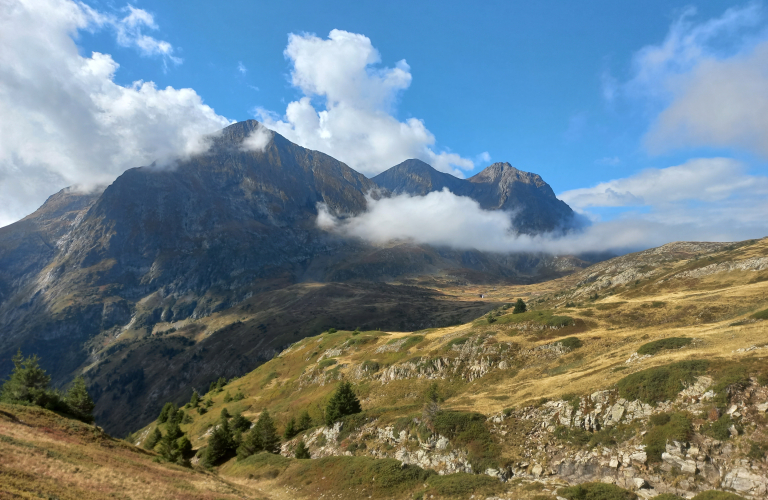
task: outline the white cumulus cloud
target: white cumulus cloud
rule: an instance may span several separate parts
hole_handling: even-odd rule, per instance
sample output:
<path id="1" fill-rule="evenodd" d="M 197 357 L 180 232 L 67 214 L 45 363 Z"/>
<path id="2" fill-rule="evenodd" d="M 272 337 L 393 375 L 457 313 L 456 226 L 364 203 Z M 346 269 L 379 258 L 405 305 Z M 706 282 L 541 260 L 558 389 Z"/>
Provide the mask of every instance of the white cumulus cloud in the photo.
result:
<path id="1" fill-rule="evenodd" d="M 99 12 L 83 4 L 67 0 L 8 0 L 0 3 L 0 165 L 0 227 L 33 212 L 50 194 L 70 185 L 90 186 L 109 183 L 126 169 L 200 151 L 206 147 L 202 137 L 232 123 L 227 118 L 217 115 L 193 89 L 158 88 L 153 82 L 138 81 L 126 87 L 115 83 L 114 76 L 119 66 L 110 55 L 94 52 L 88 56 L 80 55 L 75 40 L 80 30 L 110 29 L 114 31 L 119 43 L 135 47 L 144 55 L 158 57 L 176 63 L 171 45 L 145 35 L 142 30 L 156 28 L 154 18 L 143 10 L 127 7 L 123 18 Z"/>
<path id="2" fill-rule="evenodd" d="M 380 67 L 381 57 L 368 38 L 363 35 L 332 29 L 327 39 L 307 34 L 290 34 L 285 56 L 292 63 L 291 82 L 304 96 L 290 103 L 282 117 L 263 109 L 257 109 L 257 117 L 269 127 L 294 142 L 308 148 L 324 152 L 343 161 L 356 170 L 369 176 L 377 174 L 409 158 L 420 158 L 439 170 L 461 176 L 463 171 L 472 170 L 474 162 L 455 153 L 435 150 L 435 137 L 417 117 L 400 121 L 392 114 L 399 94 L 410 86 L 412 78 L 408 64 L 403 59 L 393 67 Z"/>

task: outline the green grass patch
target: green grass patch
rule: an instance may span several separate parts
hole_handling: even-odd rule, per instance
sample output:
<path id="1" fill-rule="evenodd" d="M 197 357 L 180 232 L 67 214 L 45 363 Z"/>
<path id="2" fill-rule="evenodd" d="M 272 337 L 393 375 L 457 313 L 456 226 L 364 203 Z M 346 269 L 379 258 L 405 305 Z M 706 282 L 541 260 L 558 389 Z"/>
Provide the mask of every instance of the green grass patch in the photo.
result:
<path id="1" fill-rule="evenodd" d="M 613 446 L 629 439 L 636 434 L 636 425 L 630 424 L 628 425 L 619 425 L 615 427 L 605 428 L 595 432 L 589 432 L 579 428 L 571 428 L 560 425 L 555 428 L 554 437 L 560 440 L 568 442 L 574 445 L 587 447 L 591 449 L 600 446 Z"/>
<path id="2" fill-rule="evenodd" d="M 703 360 L 693 360 L 691 361 L 682 361 L 671 364 L 647 369 L 627 376 L 618 381 L 617 385 L 620 396 L 630 401 L 638 399 L 648 404 L 655 405 L 659 402 L 674 399 L 680 391 L 684 389 L 685 385 L 694 382 L 696 376 L 704 373 L 708 366 L 708 362 Z"/>
<path id="3" fill-rule="evenodd" d="M 635 500 L 638 498 L 636 494 L 614 485 L 598 482 L 592 482 L 559 489 L 557 493 L 568 500 Z"/>
<path id="4" fill-rule="evenodd" d="M 640 355 L 654 355 L 663 350 L 667 350 L 678 349 L 690 345 L 693 339 L 682 337 L 669 337 L 671 338 L 662 339 L 647 343 L 641 346 L 636 352 Z"/>
<path id="5" fill-rule="evenodd" d="M 721 441 L 725 441 L 731 437 L 730 429 L 734 424 L 734 423 L 730 415 L 724 414 L 717 421 L 711 422 L 702 426 L 700 432 L 713 438 Z"/>

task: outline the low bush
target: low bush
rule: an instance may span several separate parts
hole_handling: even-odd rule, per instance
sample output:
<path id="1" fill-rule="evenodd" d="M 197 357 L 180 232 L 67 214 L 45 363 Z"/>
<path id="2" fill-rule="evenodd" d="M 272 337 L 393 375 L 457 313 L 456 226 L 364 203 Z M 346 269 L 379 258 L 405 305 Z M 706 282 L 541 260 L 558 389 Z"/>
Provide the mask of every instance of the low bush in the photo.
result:
<path id="1" fill-rule="evenodd" d="M 459 337 L 451 340 L 445 345 L 446 349 L 451 349 L 455 346 L 460 346 L 466 343 L 469 339 L 469 337 Z"/>
<path id="2" fill-rule="evenodd" d="M 572 350 L 582 347 L 583 345 L 582 341 L 576 337 L 567 337 L 562 339 L 557 342 L 567 349 Z"/>
<path id="3" fill-rule="evenodd" d="M 713 438 L 722 441 L 729 439 L 731 436 L 730 429 L 734 424 L 730 415 L 724 414 L 714 422 L 709 423 L 702 426 L 700 432 Z"/>
<path id="4" fill-rule="evenodd" d="M 483 497 L 504 491 L 505 487 L 498 479 L 482 474 L 455 473 L 453 474 L 431 476 L 427 481 L 427 489 L 424 496 L 433 495 L 439 497 L 456 497 L 467 498 L 471 495 Z"/>
<path id="5" fill-rule="evenodd" d="M 641 346 L 636 352 L 640 355 L 653 355 L 663 350 L 669 350 L 682 348 L 692 343 L 692 339 L 683 337 L 669 337 L 671 338 L 662 339 L 647 343 Z"/>
<path id="6" fill-rule="evenodd" d="M 636 494 L 614 485 L 598 482 L 592 482 L 559 489 L 557 493 L 568 500 L 637 500 Z"/>
<path id="7" fill-rule="evenodd" d="M 661 462 L 661 455 L 666 449 L 667 442 L 671 440 L 680 441 L 688 441 L 691 437 L 693 433 L 692 420 L 689 414 L 681 412 L 674 413 L 654 415 L 650 422 L 653 426 L 643 438 L 643 442 L 647 456 L 649 462 Z"/>
<path id="8" fill-rule="evenodd" d="M 705 372 L 709 362 L 701 360 L 693 360 L 691 361 L 683 361 L 663 366 L 651 368 L 628 375 L 617 382 L 620 396 L 630 401 L 638 399 L 648 404 L 655 405 L 659 402 L 674 399 L 680 391 L 684 389 L 685 385 L 694 382 L 696 376 Z"/>

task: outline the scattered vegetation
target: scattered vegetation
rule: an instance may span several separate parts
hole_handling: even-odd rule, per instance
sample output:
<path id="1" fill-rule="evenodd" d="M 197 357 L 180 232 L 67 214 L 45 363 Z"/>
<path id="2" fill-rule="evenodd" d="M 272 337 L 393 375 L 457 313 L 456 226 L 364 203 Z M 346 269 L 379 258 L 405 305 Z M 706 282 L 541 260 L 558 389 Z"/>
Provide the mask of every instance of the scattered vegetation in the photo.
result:
<path id="1" fill-rule="evenodd" d="M 557 342 L 561 345 L 566 349 L 570 350 L 574 350 L 583 346 L 582 342 L 579 338 L 575 337 L 567 337 Z"/>

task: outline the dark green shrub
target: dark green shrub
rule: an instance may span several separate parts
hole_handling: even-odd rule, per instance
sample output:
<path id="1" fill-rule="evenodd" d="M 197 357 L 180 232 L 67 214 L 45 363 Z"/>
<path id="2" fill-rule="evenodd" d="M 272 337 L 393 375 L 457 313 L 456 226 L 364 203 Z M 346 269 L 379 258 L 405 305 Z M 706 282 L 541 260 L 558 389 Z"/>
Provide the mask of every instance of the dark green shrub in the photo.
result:
<path id="1" fill-rule="evenodd" d="M 636 352 L 640 355 L 653 355 L 663 350 L 669 350 L 681 348 L 691 344 L 692 339 L 683 337 L 669 337 L 671 338 L 662 339 L 647 343 L 641 346 Z"/>
<path id="2" fill-rule="evenodd" d="M 583 343 L 579 338 L 575 337 L 566 337 L 566 338 L 559 340 L 557 343 L 561 344 L 563 347 L 569 350 L 573 350 L 582 347 Z"/>
<path id="3" fill-rule="evenodd" d="M 329 328 L 327 332 L 327 333 L 332 334 L 337 332 L 337 329 L 335 328 Z"/>
<path id="4" fill-rule="evenodd" d="M 667 442 L 672 440 L 682 442 L 687 441 L 691 438 L 693 431 L 691 417 L 687 413 L 678 412 L 662 417 L 654 414 L 656 424 L 651 428 L 643 438 L 643 442 L 649 462 L 661 462 L 661 455 L 666 449 Z"/>
<path id="5" fill-rule="evenodd" d="M 699 360 L 683 361 L 663 366 L 651 368 L 629 375 L 621 379 L 617 384 L 620 396 L 630 401 L 637 399 L 654 406 L 658 402 L 674 399 L 680 391 L 682 391 L 687 383 L 692 383 L 697 375 L 704 373 L 708 365 L 707 361 Z"/>
<path id="6" fill-rule="evenodd" d="M 717 421 L 706 424 L 701 427 L 701 433 L 722 441 L 729 439 L 731 437 L 730 428 L 733 424 L 733 422 L 730 415 L 724 413 Z"/>
<path id="7" fill-rule="evenodd" d="M 744 497 L 731 493 L 720 491 L 710 490 L 698 494 L 691 500 L 746 500 Z"/>
<path id="8" fill-rule="evenodd" d="M 233 432 L 244 432 L 251 428 L 251 421 L 242 416 L 241 412 L 237 412 L 232 418 L 229 424 Z"/>
<path id="9" fill-rule="evenodd" d="M 284 431 L 284 438 L 289 439 L 293 438 L 298 432 L 296 422 L 294 417 L 292 416 L 286 424 Z"/>
<path id="10" fill-rule="evenodd" d="M 445 346 L 448 350 L 449 349 L 453 348 L 453 346 L 459 346 L 465 344 L 469 339 L 469 337 L 459 337 L 449 341 Z"/>
<path id="11" fill-rule="evenodd" d="M 714 403 L 718 408 L 723 409 L 728 405 L 732 393 L 738 390 L 744 389 L 750 382 L 748 368 L 745 366 L 737 364 L 732 364 L 719 371 L 715 376 L 716 381 L 713 389 L 715 393 Z"/>
<path id="12" fill-rule="evenodd" d="M 614 485 L 598 482 L 586 483 L 560 489 L 557 493 L 568 500 L 637 500 L 636 494 Z"/>
<path id="13" fill-rule="evenodd" d="M 664 493 L 654 497 L 653 496 L 654 500 L 683 500 L 683 498 L 673 494 L 668 493 Z"/>
<path id="14" fill-rule="evenodd" d="M 298 426 L 298 430 L 301 432 L 310 429 L 312 426 L 312 419 L 307 410 L 303 410 L 299 415 Z"/>

